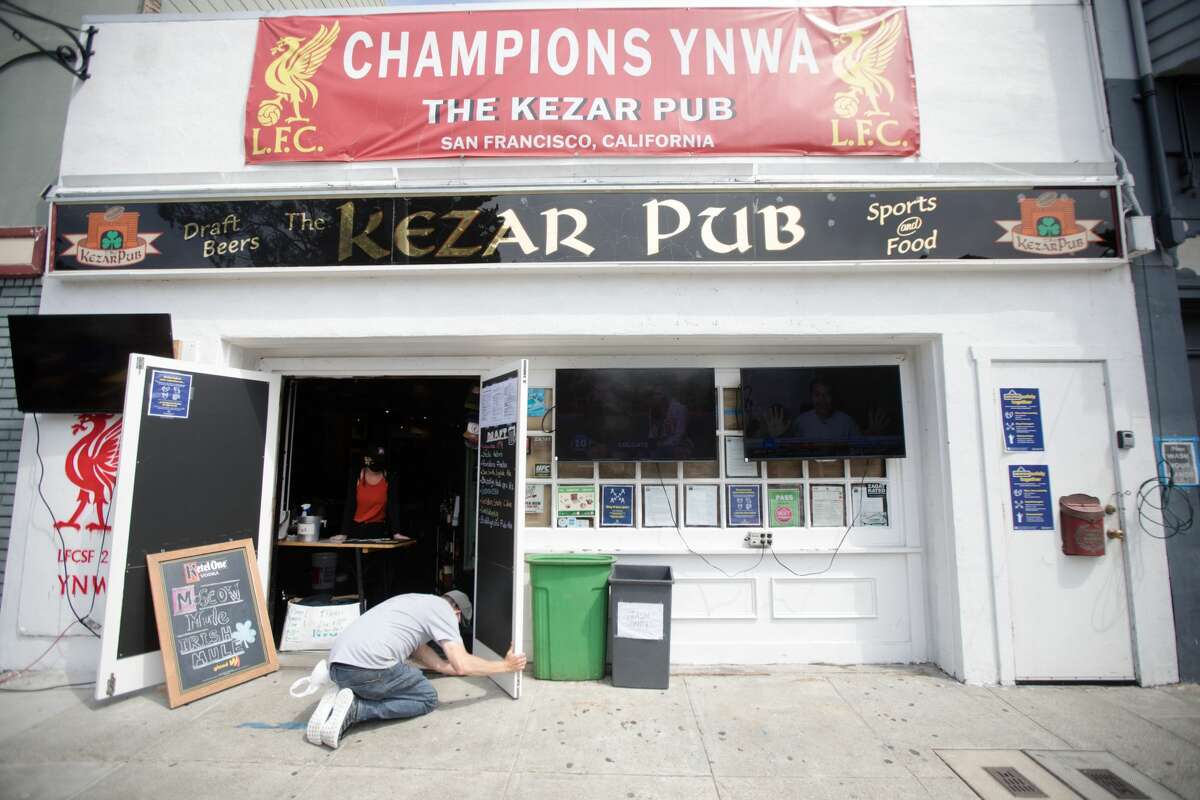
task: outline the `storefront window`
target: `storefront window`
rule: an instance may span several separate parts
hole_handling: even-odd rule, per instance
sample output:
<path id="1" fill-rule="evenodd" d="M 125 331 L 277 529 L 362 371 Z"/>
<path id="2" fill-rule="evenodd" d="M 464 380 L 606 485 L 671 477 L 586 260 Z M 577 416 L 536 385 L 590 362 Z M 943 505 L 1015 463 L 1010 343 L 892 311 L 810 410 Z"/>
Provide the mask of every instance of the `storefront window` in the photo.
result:
<path id="1" fill-rule="evenodd" d="M 739 386 L 719 386 L 718 460 L 670 462 L 554 462 L 553 427 L 547 420 L 552 412 L 553 389 L 537 389 L 530 408 L 527 480 L 526 526 L 542 528 L 588 528 L 600 533 L 614 529 L 703 528 L 729 529 L 768 528 L 782 533 L 790 529 L 822 529 L 846 527 L 890 527 L 889 507 L 890 495 L 886 458 L 748 461 L 744 456 Z"/>

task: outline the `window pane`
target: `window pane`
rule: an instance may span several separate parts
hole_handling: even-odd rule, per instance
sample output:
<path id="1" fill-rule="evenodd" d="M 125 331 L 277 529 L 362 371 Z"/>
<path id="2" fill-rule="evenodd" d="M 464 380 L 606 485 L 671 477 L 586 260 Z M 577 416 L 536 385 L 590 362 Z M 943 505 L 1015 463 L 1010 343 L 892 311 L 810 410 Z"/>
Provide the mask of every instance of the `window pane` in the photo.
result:
<path id="1" fill-rule="evenodd" d="M 844 476 L 844 462 L 839 460 L 808 461 L 809 478 L 839 478 Z"/>
<path id="2" fill-rule="evenodd" d="M 605 479 L 634 479 L 636 476 L 636 462 L 600 462 L 598 465 L 600 478 Z"/>
<path id="3" fill-rule="evenodd" d="M 593 462 L 558 462 L 558 477 L 561 479 L 589 479 L 593 477 Z"/>
<path id="4" fill-rule="evenodd" d="M 683 462 L 683 474 L 685 478 L 715 478 L 719 477 L 719 465 L 717 461 L 703 461 L 699 462 Z"/>
<path id="5" fill-rule="evenodd" d="M 885 477 L 885 459 L 879 458 L 872 458 L 868 459 L 850 459 L 850 474 L 852 478 L 873 477 Z"/>
<path id="6" fill-rule="evenodd" d="M 802 486 L 794 484 L 792 485 L 772 485 L 767 488 L 768 514 L 767 526 L 775 528 L 805 527 L 805 512 L 804 491 Z"/>
<path id="7" fill-rule="evenodd" d="M 842 527 L 846 525 L 845 512 L 845 489 L 843 484 L 827 485 L 814 484 L 809 487 L 811 496 L 810 503 L 812 522 L 812 527 Z"/>
<path id="8" fill-rule="evenodd" d="M 553 415 L 551 410 L 553 406 L 553 389 L 547 388 L 529 388 L 528 393 L 527 425 L 529 433 L 549 433 L 554 430 Z"/>
<path id="9" fill-rule="evenodd" d="M 803 461 L 799 460 L 783 460 L 766 462 L 767 467 L 767 475 L 771 478 L 803 478 Z"/>
<path id="10" fill-rule="evenodd" d="M 740 405 L 740 388 L 722 388 L 722 413 L 724 430 L 730 431 L 743 430 Z"/>
<path id="11" fill-rule="evenodd" d="M 548 479 L 552 477 L 551 468 L 551 449 L 552 438 L 547 436 L 528 436 L 526 477 Z"/>
<path id="12" fill-rule="evenodd" d="M 676 479 L 678 475 L 678 462 L 641 462 L 642 479 L 659 480 L 657 479 L 669 480 Z"/>
<path id="13" fill-rule="evenodd" d="M 548 486 L 540 484 L 526 484 L 525 515 L 525 526 L 530 527 L 548 527 L 550 523 L 550 510 L 549 505 L 546 501 Z"/>

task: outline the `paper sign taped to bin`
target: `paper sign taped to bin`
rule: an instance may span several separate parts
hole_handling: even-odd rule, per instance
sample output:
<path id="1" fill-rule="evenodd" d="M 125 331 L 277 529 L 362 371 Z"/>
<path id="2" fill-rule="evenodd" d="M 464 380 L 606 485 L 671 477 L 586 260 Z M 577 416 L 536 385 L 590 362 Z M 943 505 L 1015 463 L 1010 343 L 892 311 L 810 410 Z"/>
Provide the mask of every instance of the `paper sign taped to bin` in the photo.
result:
<path id="1" fill-rule="evenodd" d="M 663 604 L 649 603 L 617 602 L 616 638 L 651 640 L 663 640 L 663 625 L 664 608 Z"/>

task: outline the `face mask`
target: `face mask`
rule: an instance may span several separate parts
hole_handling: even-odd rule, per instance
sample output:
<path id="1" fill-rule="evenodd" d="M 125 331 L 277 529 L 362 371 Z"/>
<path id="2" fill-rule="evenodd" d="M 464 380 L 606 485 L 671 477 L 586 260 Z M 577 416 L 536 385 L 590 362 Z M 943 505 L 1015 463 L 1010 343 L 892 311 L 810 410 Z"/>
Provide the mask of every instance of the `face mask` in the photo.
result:
<path id="1" fill-rule="evenodd" d="M 383 472 L 384 468 L 382 464 L 376 463 L 372 458 L 364 458 L 363 463 L 364 468 L 377 472 Z"/>

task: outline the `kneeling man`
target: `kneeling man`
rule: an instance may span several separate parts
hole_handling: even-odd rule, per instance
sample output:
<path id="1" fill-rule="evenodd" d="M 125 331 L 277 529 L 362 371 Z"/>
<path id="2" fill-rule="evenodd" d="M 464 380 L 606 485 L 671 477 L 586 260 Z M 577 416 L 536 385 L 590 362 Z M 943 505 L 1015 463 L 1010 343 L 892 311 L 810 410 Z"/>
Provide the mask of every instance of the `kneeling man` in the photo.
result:
<path id="1" fill-rule="evenodd" d="M 420 668 L 429 669 L 446 675 L 480 676 L 524 670 L 527 658 L 510 647 L 503 661 L 492 661 L 474 656 L 466 652 L 459 630 L 459 622 L 470 623 L 472 604 L 463 592 L 455 590 L 442 595 L 422 594 L 400 594 L 370 609 L 336 638 L 330 652 L 328 675 L 336 685 L 323 696 L 307 725 L 308 741 L 337 748 L 350 725 L 371 720 L 412 718 L 431 712 L 438 703 L 437 693 Z M 446 655 L 443 659 L 429 644 L 435 641 Z M 409 658 L 421 668 L 407 665 Z"/>

